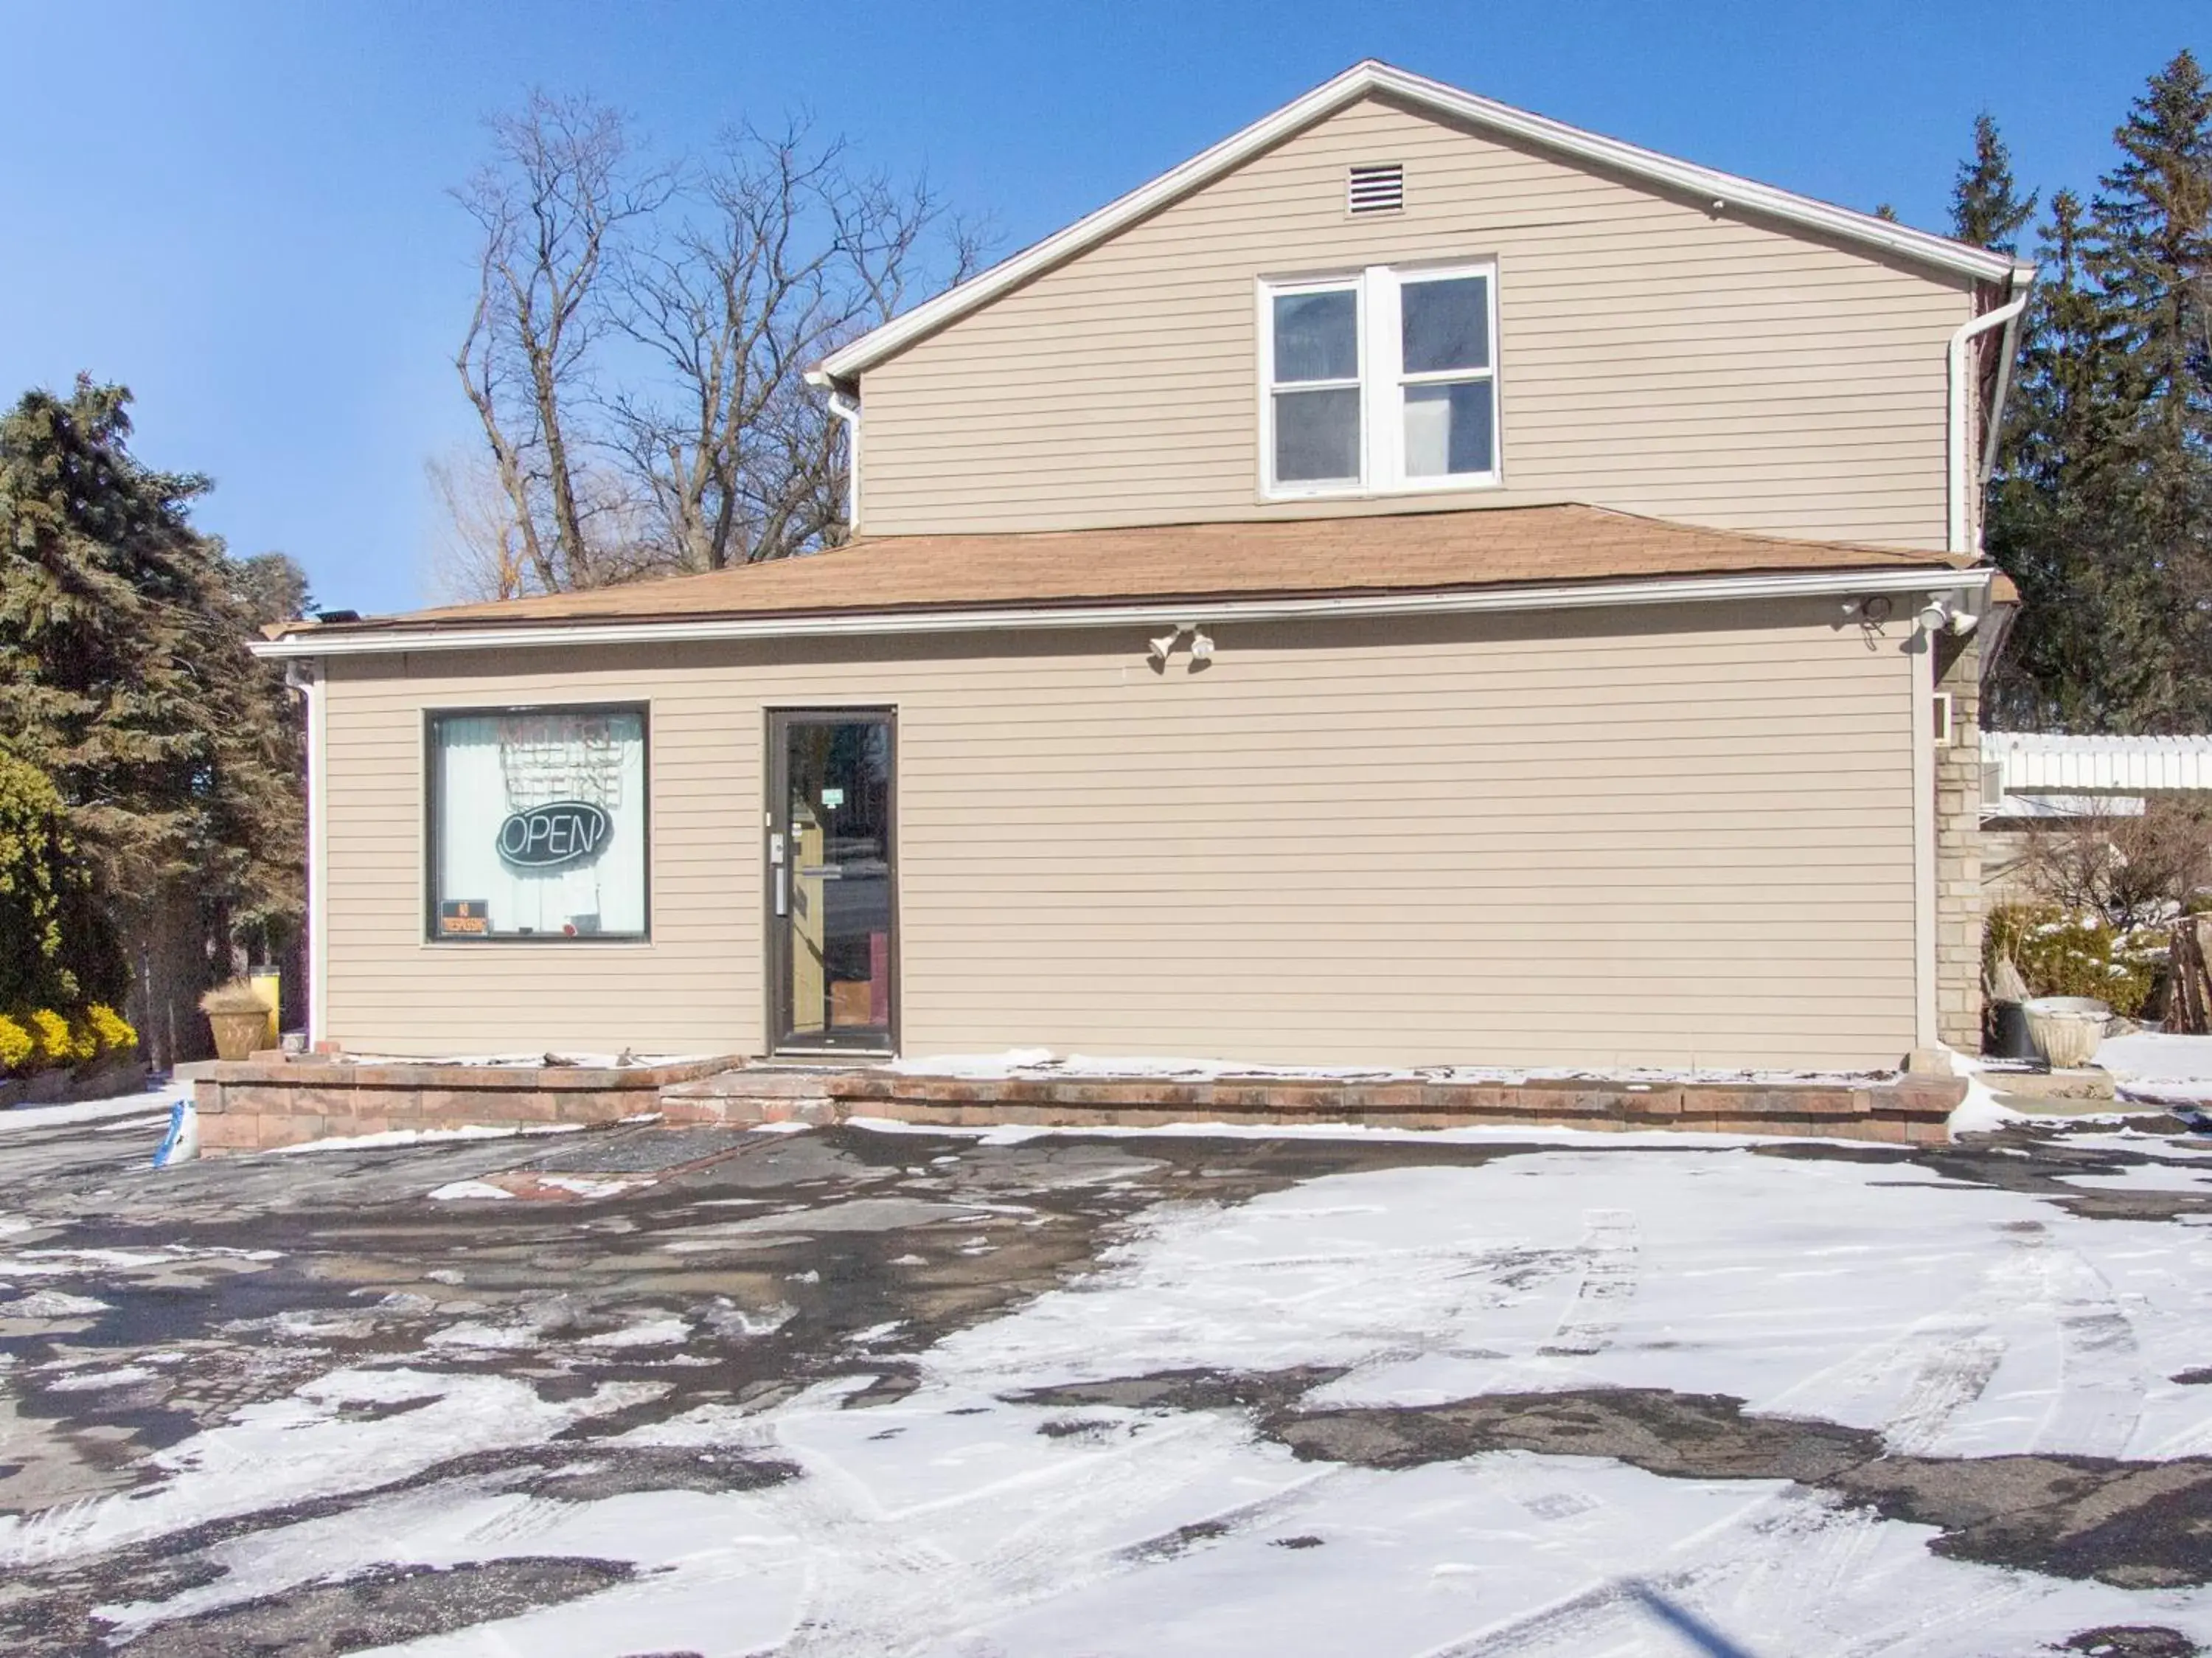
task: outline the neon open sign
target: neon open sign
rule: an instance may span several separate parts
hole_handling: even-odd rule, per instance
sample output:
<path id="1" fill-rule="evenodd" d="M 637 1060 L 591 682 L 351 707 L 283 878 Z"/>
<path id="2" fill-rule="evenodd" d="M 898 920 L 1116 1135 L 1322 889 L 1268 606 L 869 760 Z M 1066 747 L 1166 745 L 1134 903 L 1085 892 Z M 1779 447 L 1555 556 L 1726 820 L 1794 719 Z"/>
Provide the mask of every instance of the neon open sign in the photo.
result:
<path id="1" fill-rule="evenodd" d="M 611 832 L 611 820 L 599 806 L 586 802 L 565 801 L 550 802 L 508 815 L 498 831 L 498 850 L 503 861 L 527 869 L 556 868 L 587 860 L 599 853 Z"/>

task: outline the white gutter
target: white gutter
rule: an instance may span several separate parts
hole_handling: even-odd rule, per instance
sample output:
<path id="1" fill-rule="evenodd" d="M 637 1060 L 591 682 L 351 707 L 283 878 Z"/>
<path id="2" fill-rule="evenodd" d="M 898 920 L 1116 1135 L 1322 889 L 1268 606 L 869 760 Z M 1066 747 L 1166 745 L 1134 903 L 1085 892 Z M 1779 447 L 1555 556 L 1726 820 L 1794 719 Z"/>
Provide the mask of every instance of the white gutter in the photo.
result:
<path id="1" fill-rule="evenodd" d="M 1188 599 L 1128 603 L 689 619 L 397 629 L 355 632 L 319 628 L 251 645 L 254 654 L 270 660 L 533 647 L 570 649 L 580 646 L 1096 628 L 1203 621 L 1210 625 L 1448 615 L 1662 603 L 1721 602 L 1877 594 L 1958 594 L 1971 602 L 1985 591 L 1994 571 L 1930 567 L 1686 578 L 1661 578 L 1429 593 L 1273 599 Z"/>
<path id="2" fill-rule="evenodd" d="M 1969 494 L 1978 475 L 1968 455 L 1968 415 L 1972 389 L 1966 350 L 1971 340 L 1996 327 L 2009 326 L 2021 314 L 2028 301 L 2025 292 L 2006 304 L 1968 320 L 1951 334 L 1947 350 L 1948 404 L 1947 443 L 1948 548 L 1955 554 L 1978 551 L 1968 545 Z M 2000 383 L 1999 401 L 1992 406 L 1990 423 L 1993 437 L 2001 416 L 2003 383 Z M 2004 372 L 2008 383 L 2008 357 Z"/>

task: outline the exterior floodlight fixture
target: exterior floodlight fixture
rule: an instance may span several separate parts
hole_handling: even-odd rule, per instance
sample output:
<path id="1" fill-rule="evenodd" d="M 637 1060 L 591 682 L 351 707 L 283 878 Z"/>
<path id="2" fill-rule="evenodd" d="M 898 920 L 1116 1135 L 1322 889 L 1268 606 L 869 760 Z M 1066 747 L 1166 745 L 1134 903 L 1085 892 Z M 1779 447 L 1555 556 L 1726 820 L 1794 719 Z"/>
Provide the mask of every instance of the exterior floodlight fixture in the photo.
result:
<path id="1" fill-rule="evenodd" d="M 1164 665 L 1179 638 L 1181 630 L 1153 637 L 1149 642 L 1149 654 L 1155 662 Z"/>
<path id="2" fill-rule="evenodd" d="M 1194 661 L 1204 661 L 1211 659 L 1214 651 L 1214 643 L 1211 637 L 1203 631 L 1194 630 L 1189 648 L 1191 656 Z"/>

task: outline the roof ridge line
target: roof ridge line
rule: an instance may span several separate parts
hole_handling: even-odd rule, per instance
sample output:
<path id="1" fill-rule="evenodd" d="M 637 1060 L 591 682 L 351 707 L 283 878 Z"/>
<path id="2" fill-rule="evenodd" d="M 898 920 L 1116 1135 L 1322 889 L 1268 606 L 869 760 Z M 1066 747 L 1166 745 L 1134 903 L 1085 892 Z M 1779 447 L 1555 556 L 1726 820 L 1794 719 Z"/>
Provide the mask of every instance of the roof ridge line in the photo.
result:
<path id="1" fill-rule="evenodd" d="M 1363 97 L 1378 93 L 1674 189 L 1721 192 L 1749 210 L 1826 233 L 1913 261 L 1984 280 L 2016 280 L 2034 271 L 2033 264 L 1618 139 L 1474 94 L 1370 58 L 1366 58 L 1097 209 L 830 353 L 806 376 L 816 385 L 849 379 L 1061 261 L 1089 250 L 1135 222 L 1235 169 L 1260 153 Z"/>

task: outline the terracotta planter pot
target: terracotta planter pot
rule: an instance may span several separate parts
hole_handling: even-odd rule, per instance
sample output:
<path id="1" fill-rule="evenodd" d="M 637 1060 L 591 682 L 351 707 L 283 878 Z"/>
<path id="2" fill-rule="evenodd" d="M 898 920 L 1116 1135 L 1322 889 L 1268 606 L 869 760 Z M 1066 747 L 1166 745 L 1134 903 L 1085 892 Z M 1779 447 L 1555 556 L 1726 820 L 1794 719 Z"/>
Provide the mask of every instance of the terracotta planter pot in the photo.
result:
<path id="1" fill-rule="evenodd" d="M 243 1011 L 206 1014 L 220 1059 L 226 1061 L 242 1061 L 249 1058 L 266 1041 L 267 1015 L 264 1010 L 258 1009 Z"/>

